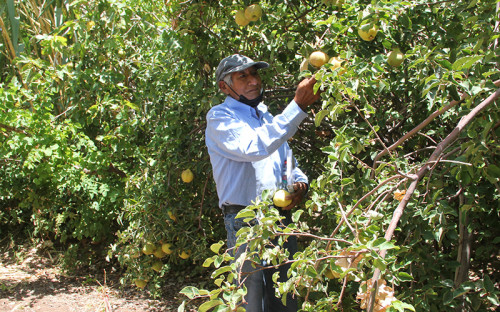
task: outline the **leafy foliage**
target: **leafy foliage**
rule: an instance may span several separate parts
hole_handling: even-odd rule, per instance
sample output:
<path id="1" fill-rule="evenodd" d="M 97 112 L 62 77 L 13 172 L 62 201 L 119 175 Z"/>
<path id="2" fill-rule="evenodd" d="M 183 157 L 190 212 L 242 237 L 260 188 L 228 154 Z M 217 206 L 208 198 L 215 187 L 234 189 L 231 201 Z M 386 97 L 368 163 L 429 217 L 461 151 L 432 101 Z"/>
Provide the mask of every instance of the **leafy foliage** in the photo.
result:
<path id="1" fill-rule="evenodd" d="M 281 244 L 289 235 L 298 236 L 302 248 L 293 261 L 289 282 L 278 284 L 279 294 L 294 293 L 300 297 L 303 311 L 360 310 L 371 298 L 364 295 L 375 282 L 390 300 L 386 311 L 450 311 L 456 309 L 484 311 L 498 306 L 498 272 L 499 155 L 498 64 L 498 28 L 494 0 L 466 2 L 390 1 L 260 1 L 263 17 L 240 28 L 232 15 L 250 5 L 251 1 L 150 1 L 146 0 L 54 1 L 40 8 L 36 2 L 8 0 L 0 5 L 0 68 L 0 236 L 23 235 L 58 242 L 66 251 L 66 264 L 85 264 L 104 257 L 95 246 L 108 246 L 107 260 L 118 261 L 124 272 L 123 283 L 145 280 L 152 295 L 160 295 L 164 274 L 207 272 L 205 267 L 214 266 L 213 284 L 206 290 L 190 286 L 182 292 L 189 298 L 208 298 L 199 311 L 237 309 L 245 290 L 234 286 L 239 277 L 223 247 L 224 231 L 204 140 L 205 112 L 221 101 L 212 75 L 220 59 L 235 51 L 271 63 L 271 69 L 262 72 L 267 88 L 266 102 L 276 114 L 293 98 L 295 86 L 303 76 L 314 75 L 323 97 L 290 143 L 312 183 L 308 201 L 294 213 L 295 224 L 285 227 L 276 226 L 281 218 L 266 197 L 242 213 L 242 217 L 253 219 L 258 209 L 266 215 L 258 226 L 241 230 L 238 242 L 252 242 L 247 258 L 259 263 L 262 258 L 275 265 L 288 261 Z M 329 63 L 318 69 L 299 70 L 300 63 L 318 49 L 341 60 L 341 68 Z M 362 24 L 379 28 L 374 40 L 364 42 L 357 33 Z M 405 55 L 401 66 L 388 65 L 388 53 L 398 47 Z M 190 183 L 181 182 L 181 172 L 189 167 L 196 178 Z M 158 253 L 145 254 L 142 248 L 149 246 Z"/>

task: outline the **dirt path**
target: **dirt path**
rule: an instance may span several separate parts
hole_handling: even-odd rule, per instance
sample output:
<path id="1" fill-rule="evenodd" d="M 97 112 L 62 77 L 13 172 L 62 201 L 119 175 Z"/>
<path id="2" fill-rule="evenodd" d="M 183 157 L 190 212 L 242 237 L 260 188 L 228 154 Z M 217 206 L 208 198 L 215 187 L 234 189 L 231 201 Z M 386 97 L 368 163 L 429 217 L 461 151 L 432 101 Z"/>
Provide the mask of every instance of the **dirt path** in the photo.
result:
<path id="1" fill-rule="evenodd" d="M 126 288 L 120 287 L 118 275 L 102 274 L 91 274 L 87 273 L 81 276 L 69 276 L 62 273 L 52 262 L 51 258 L 38 255 L 35 248 L 21 257 L 22 261 L 12 261 L 12 254 L 4 253 L 0 255 L 0 312 L 22 311 L 31 312 L 95 312 L 100 311 L 113 312 L 175 311 L 184 298 L 178 293 L 182 286 L 176 281 L 167 284 L 164 299 L 160 300 L 148 299 L 146 292 L 132 287 Z"/>

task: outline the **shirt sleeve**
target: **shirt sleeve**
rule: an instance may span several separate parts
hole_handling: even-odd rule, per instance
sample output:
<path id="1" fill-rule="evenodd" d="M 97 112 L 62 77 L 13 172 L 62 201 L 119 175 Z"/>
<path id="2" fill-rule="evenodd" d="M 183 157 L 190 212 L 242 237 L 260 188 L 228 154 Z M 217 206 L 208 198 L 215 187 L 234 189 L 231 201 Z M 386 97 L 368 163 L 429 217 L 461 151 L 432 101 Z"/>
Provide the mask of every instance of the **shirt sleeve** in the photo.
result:
<path id="1" fill-rule="evenodd" d="M 281 114 L 277 115 L 269 122 L 260 123 L 257 119 L 254 124 L 238 118 L 231 112 L 227 110 L 216 110 L 212 111 L 207 114 L 207 129 L 206 134 L 212 145 L 212 148 L 222 156 L 235 161 L 248 162 L 252 162 L 261 160 L 267 157 L 277 150 L 281 145 L 294 135 L 303 119 L 307 116 L 294 101 L 291 101 Z"/>
<path id="2" fill-rule="evenodd" d="M 294 179 L 295 182 L 303 182 L 307 184 L 310 184 L 308 183 L 308 179 L 307 177 L 298 166 L 297 160 L 295 163 L 295 167 L 292 172 Z"/>

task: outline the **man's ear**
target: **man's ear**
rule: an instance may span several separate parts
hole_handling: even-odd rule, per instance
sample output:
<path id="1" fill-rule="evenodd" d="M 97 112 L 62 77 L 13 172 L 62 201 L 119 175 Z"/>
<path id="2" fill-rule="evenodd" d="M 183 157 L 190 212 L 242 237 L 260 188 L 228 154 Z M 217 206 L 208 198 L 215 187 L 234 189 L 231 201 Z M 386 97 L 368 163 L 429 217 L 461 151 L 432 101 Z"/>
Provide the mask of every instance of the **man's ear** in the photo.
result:
<path id="1" fill-rule="evenodd" d="M 226 82 L 221 80 L 221 81 L 218 82 L 219 87 L 221 91 L 227 95 L 231 94 L 230 93 L 230 91 L 226 83 Z"/>

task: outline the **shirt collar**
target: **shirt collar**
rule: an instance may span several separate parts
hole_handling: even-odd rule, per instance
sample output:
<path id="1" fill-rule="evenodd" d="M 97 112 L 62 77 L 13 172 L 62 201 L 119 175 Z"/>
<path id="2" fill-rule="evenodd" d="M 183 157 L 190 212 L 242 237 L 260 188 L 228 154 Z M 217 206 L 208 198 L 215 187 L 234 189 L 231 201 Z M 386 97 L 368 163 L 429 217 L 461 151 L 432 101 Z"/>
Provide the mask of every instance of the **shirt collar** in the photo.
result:
<path id="1" fill-rule="evenodd" d="M 245 113 L 254 114 L 256 113 L 255 109 L 250 106 L 239 101 L 230 96 L 227 96 L 225 100 L 225 101 L 230 108 L 236 111 L 241 111 Z M 258 110 L 260 116 L 268 111 L 268 107 L 262 102 L 257 105 L 256 110 Z"/>

